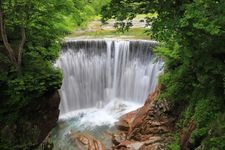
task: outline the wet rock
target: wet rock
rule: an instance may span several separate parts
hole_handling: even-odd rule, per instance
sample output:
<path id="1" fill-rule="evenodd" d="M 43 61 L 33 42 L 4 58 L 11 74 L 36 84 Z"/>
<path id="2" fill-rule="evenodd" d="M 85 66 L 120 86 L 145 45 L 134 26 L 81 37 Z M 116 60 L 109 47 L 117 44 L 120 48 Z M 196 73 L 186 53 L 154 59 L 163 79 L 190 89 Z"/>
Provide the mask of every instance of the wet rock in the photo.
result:
<path id="1" fill-rule="evenodd" d="M 122 132 L 115 134 L 112 135 L 112 143 L 117 146 L 118 145 L 123 141 L 126 140 L 126 134 Z"/>
<path id="2" fill-rule="evenodd" d="M 174 120 L 171 116 L 169 112 L 170 112 L 170 106 L 168 102 L 164 100 L 160 101 L 156 99 L 159 93 L 159 88 L 149 96 L 144 105 L 144 106 L 136 110 L 126 114 L 122 116 L 116 126 L 120 132 L 124 133 L 123 137 L 125 137 L 125 139 L 120 138 L 120 140 L 115 141 L 113 149 L 116 150 L 151 150 L 166 149 L 166 144 L 168 143 L 169 139 L 169 134 L 172 130 L 174 126 Z"/>
<path id="3" fill-rule="evenodd" d="M 115 127 L 121 131 L 123 131 L 128 132 L 130 129 L 130 124 L 127 122 L 123 120 L 119 120 L 121 121 L 115 123 Z"/>
<path id="4" fill-rule="evenodd" d="M 34 149 L 37 147 L 45 140 L 49 133 L 55 126 L 57 122 L 59 114 L 59 109 L 60 97 L 58 93 L 58 91 L 51 91 L 46 93 L 43 97 L 34 100 L 33 105 L 30 105 L 22 110 L 20 115 L 21 118 L 17 120 L 14 124 L 10 125 L 7 125 L 0 123 L 0 130 L 2 137 L 3 137 L 12 144 L 11 146 L 19 146 L 23 147 L 25 144 L 27 149 Z"/>
<path id="5" fill-rule="evenodd" d="M 69 136 L 70 140 L 74 143 L 74 145 L 80 149 L 81 150 L 106 150 L 105 146 L 99 141 L 93 137 L 89 135 L 82 133 L 71 133 Z"/>
<path id="6" fill-rule="evenodd" d="M 123 145 L 124 145 L 128 148 L 132 150 L 139 150 L 140 148 L 144 143 L 143 142 L 129 141 L 125 141 L 120 144 Z"/>
<path id="7" fill-rule="evenodd" d="M 165 150 L 165 148 L 161 148 L 163 147 L 158 143 L 153 143 L 155 144 L 148 145 L 144 145 L 138 150 Z"/>
<path id="8" fill-rule="evenodd" d="M 134 128 L 140 126 L 143 122 L 143 121 L 147 119 L 148 118 L 146 118 L 150 108 L 152 107 L 153 103 L 156 100 L 158 92 L 157 90 L 151 94 L 146 101 L 144 105 L 144 106 L 137 110 L 137 112 L 134 118 L 133 119 L 132 121 L 131 119 L 131 125 L 130 125 L 131 127 L 129 133 L 131 133 Z"/>
<path id="9" fill-rule="evenodd" d="M 119 118 L 119 122 L 116 122 L 115 125 L 117 128 L 118 129 L 122 131 L 127 131 L 127 132 L 131 130 L 130 128 L 131 128 L 132 123 L 134 120 L 138 112 L 138 110 L 136 110 L 131 112 L 130 112 L 124 115 Z"/>
<path id="10" fill-rule="evenodd" d="M 118 145 L 112 148 L 115 150 L 139 150 L 141 146 L 145 143 L 141 142 L 138 142 L 126 140 L 122 142 Z"/>

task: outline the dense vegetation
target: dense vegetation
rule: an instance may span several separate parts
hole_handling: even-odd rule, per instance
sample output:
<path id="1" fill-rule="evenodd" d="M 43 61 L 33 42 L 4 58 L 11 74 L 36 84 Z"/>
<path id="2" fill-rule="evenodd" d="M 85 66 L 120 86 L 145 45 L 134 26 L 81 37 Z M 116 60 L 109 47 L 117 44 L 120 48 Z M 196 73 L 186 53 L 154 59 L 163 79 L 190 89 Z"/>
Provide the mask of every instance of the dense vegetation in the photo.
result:
<path id="1" fill-rule="evenodd" d="M 131 20 L 138 14 L 157 13 L 157 17 L 147 18 L 148 22 L 151 27 L 149 31 L 156 40 L 160 41 L 160 45 L 155 51 L 165 60 L 165 73 L 161 77 L 160 81 L 162 93 L 160 97 L 168 100 L 172 102 L 175 109 L 179 115 L 177 122 L 177 131 L 184 130 L 191 125 L 196 127 L 192 133 L 191 129 L 191 142 L 188 148 L 195 149 L 205 149 L 221 150 L 225 149 L 225 88 L 225 8 L 225 1 L 221 0 L 160 0 L 119 0 L 112 0 L 111 3 L 104 7 L 102 13 L 105 19 L 114 18 L 118 20 L 118 28 L 125 31 L 131 24 Z M 173 141 L 169 147 L 171 149 L 180 149 L 179 137 Z M 178 133 L 173 135 L 177 138 Z"/>
<path id="2" fill-rule="evenodd" d="M 106 1 L 103 2 L 99 0 L 90 1 L 84 0 L 47 0 L 0 0 L 0 25 L 1 29 L 0 44 L 0 117 L 0 126 L 1 130 L 0 139 L 0 149 L 30 149 L 30 146 L 37 143 L 31 143 L 38 137 L 34 136 L 40 132 L 34 127 L 30 127 L 27 120 L 31 119 L 35 119 L 35 112 L 31 110 L 37 107 L 39 103 L 44 103 L 44 97 L 52 93 L 60 87 L 62 79 L 62 75 L 60 71 L 53 67 L 53 63 L 58 56 L 60 48 L 60 43 L 63 37 L 76 27 L 80 26 L 84 27 L 87 22 L 95 15 L 99 12 L 101 7 Z M 20 131 L 11 134 L 15 130 Z"/>
<path id="3" fill-rule="evenodd" d="M 149 31 L 154 39 L 160 41 L 160 44 L 155 51 L 165 60 L 165 72 L 160 81 L 162 91 L 160 97 L 168 100 L 172 102 L 176 112 L 180 114 L 177 123 L 177 133 L 174 133 L 174 140 L 169 147 L 171 149 L 180 149 L 179 137 L 180 131 L 190 126 L 190 124 L 195 124 L 196 128 L 191 133 L 190 147 L 193 149 L 210 149 L 221 150 L 225 149 L 225 112 L 224 108 L 225 104 L 225 11 L 225 1 L 221 0 L 174 0 L 170 1 L 166 0 L 111 0 L 111 3 L 105 6 L 102 12 L 105 20 L 115 17 L 118 21 L 117 25 L 119 29 L 126 30 L 132 25 L 131 20 L 138 14 L 143 14 L 156 13 L 157 17 L 153 16 L 146 19 L 151 27 Z M 87 0 L 51 0 L 47 1 L 41 0 L 0 0 L 0 29 L 1 33 L 0 38 L 0 96 L 0 149 L 30 149 L 39 131 L 34 127 L 31 128 L 26 119 L 31 118 L 35 119 L 35 114 L 27 114 L 33 109 L 45 100 L 44 97 L 50 94 L 60 87 L 62 78 L 61 72 L 52 66 L 57 57 L 60 49 L 60 40 L 75 27 L 81 26 L 84 27 L 91 18 L 99 12 L 101 8 L 108 1 L 95 0 L 91 1 Z M 9 132 L 15 128 L 21 128 L 20 133 L 16 133 L 16 137 Z"/>

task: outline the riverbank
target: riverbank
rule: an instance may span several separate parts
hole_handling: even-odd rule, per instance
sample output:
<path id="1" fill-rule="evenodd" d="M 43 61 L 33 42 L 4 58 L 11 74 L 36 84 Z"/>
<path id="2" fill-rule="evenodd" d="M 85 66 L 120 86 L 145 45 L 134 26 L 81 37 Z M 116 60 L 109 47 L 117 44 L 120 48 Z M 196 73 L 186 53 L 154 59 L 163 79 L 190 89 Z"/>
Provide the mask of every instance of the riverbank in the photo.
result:
<path id="1" fill-rule="evenodd" d="M 133 25 L 129 30 L 122 33 L 122 32 L 117 31 L 114 25 L 116 22 L 116 21 L 112 19 L 103 24 L 100 20 L 100 19 L 101 18 L 97 17 L 92 21 L 90 22 L 86 28 L 80 28 L 75 30 L 65 38 L 89 39 L 92 38 L 112 38 L 131 39 L 144 39 L 149 40 L 150 38 L 149 31 L 147 35 L 146 30 L 148 30 L 148 27 L 146 27 L 145 15 L 140 15 L 132 20 Z"/>

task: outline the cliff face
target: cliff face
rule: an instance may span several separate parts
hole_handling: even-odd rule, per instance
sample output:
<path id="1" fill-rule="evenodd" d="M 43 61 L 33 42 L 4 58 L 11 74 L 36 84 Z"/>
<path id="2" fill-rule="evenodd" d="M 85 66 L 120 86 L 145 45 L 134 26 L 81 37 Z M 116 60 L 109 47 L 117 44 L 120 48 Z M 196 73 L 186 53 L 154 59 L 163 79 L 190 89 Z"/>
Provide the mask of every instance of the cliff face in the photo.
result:
<path id="1" fill-rule="evenodd" d="M 114 145 L 113 148 L 115 150 L 131 150 L 135 149 L 144 150 L 148 150 L 165 149 L 170 139 L 169 135 L 172 131 L 174 126 L 174 119 L 171 114 L 170 105 L 165 101 L 157 100 L 157 95 L 159 94 L 159 90 L 157 90 L 149 96 L 146 101 L 144 106 L 121 117 L 119 122 L 115 123 L 118 129 L 118 133 L 114 134 L 112 140 Z"/>
<path id="2" fill-rule="evenodd" d="M 55 92 L 48 97 L 47 96 L 46 103 L 43 103 L 43 105 L 40 105 L 39 110 L 37 110 L 38 114 L 37 116 L 37 120 L 33 123 L 37 124 L 37 125 L 40 130 L 40 132 L 39 137 L 37 142 L 40 143 L 43 141 L 52 129 L 52 128 L 56 126 L 56 123 L 58 119 L 59 115 L 59 109 L 60 97 L 57 90 Z"/>
<path id="3" fill-rule="evenodd" d="M 58 119 L 59 113 L 59 108 L 60 98 L 57 90 L 44 96 L 44 98 L 37 100 L 36 105 L 27 107 L 24 111 L 23 115 L 20 115 L 20 119 L 15 123 L 10 125 L 6 124 L 1 126 L 1 140 L 5 140 L 3 141 L 0 142 L 7 143 L 4 148 L 7 149 L 31 149 L 38 146 L 47 136 L 53 127 L 55 126 Z"/>

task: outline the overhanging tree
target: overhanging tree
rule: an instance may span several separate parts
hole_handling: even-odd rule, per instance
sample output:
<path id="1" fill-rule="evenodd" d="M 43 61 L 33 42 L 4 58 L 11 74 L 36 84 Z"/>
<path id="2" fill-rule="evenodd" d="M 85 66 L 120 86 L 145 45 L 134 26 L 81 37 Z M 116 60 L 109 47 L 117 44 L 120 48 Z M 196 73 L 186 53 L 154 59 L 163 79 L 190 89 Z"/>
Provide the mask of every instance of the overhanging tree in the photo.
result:
<path id="1" fill-rule="evenodd" d="M 39 108 L 46 103 L 46 98 L 60 88 L 62 80 L 62 73 L 52 65 L 60 53 L 60 43 L 64 36 L 78 26 L 89 20 L 96 12 L 93 4 L 85 0 L 33 0 L 0 0 L 0 83 L 0 129 L 0 149 L 34 149 L 30 148 L 38 143 L 37 142 L 39 132 L 33 134 L 33 127 L 36 126 L 35 121 L 36 117 L 40 115 Z M 6 130 L 5 134 L 2 135 L 4 128 L 14 131 L 8 134 L 10 131 Z M 94 14 L 88 12 L 91 8 Z M 17 128 L 14 130 L 15 125 Z"/>
<path id="2" fill-rule="evenodd" d="M 218 134 L 214 134 L 208 135 L 209 130 L 216 130 L 216 127 L 211 125 L 214 124 L 214 120 L 222 120 L 218 117 L 224 116 L 225 94 L 225 41 L 225 1 L 221 0 L 154 0 L 150 1 L 146 0 L 112 0 L 110 4 L 103 9 L 103 16 L 105 19 L 114 18 L 120 22 L 124 20 L 129 23 L 136 14 L 158 13 L 156 18 L 146 18 L 151 28 L 149 31 L 154 39 L 159 41 L 160 43 L 159 47 L 155 50 L 165 61 L 165 72 L 160 79 L 160 83 L 162 88 L 161 97 L 173 102 L 175 109 L 183 105 L 185 109 L 184 108 L 180 115 L 182 116 L 179 122 L 179 126 L 183 128 L 192 120 L 196 121 L 197 127 L 192 134 L 193 140 L 193 147 L 197 147 L 202 144 L 215 149 L 224 149 L 225 145 L 216 145 L 216 140 L 222 142 L 225 134 L 224 130 Z M 218 128 L 224 127 L 224 122 L 220 122 Z M 122 23 L 120 27 L 124 27 Z"/>
<path id="3" fill-rule="evenodd" d="M 9 42 L 7 33 L 5 25 L 4 13 L 4 9 L 2 0 L 0 0 L 0 29 L 2 40 L 4 44 L 6 50 L 8 54 L 8 56 L 11 62 L 16 68 L 17 71 L 20 71 L 21 68 L 22 56 L 24 52 L 24 45 L 26 41 L 26 35 L 25 24 L 26 20 L 24 19 L 23 21 L 25 22 L 22 22 L 18 25 L 20 26 L 21 40 L 18 46 L 17 50 L 14 50 Z"/>

